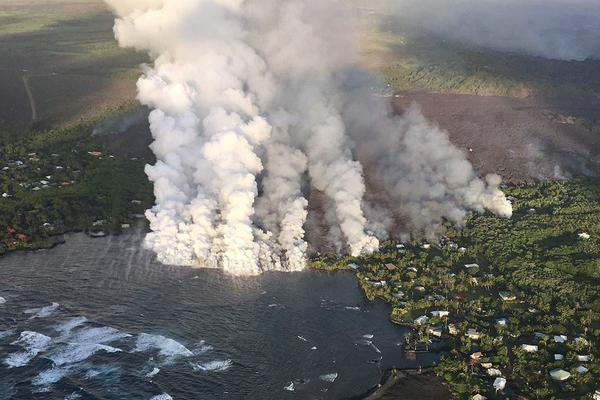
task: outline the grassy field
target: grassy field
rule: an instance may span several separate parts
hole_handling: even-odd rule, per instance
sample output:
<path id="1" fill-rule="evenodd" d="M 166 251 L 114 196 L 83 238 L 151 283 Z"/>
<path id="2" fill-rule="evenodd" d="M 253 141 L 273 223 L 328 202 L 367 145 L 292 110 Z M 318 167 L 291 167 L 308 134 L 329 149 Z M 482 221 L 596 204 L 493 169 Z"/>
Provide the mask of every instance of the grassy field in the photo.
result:
<path id="1" fill-rule="evenodd" d="M 600 94 L 600 61 L 591 60 L 579 62 L 561 61 L 497 51 L 490 49 L 470 47 L 442 38 L 411 25 L 411 21 L 403 20 L 401 16 L 386 14 L 386 7 L 365 6 L 361 19 L 360 50 L 365 63 L 370 67 L 379 70 L 386 81 L 392 85 L 394 89 L 402 91 L 428 91 L 438 93 L 522 97 L 533 95 L 548 96 L 595 96 Z"/>
<path id="2" fill-rule="evenodd" d="M 69 0 L 7 0 L 0 4 L 0 135 L 17 134 L 32 128 L 61 128 L 78 125 L 84 119 L 95 119 L 112 108 L 135 101 L 135 80 L 140 74 L 139 65 L 147 60 L 146 56 L 119 48 L 112 34 L 113 16 L 100 0 L 81 1 Z M 33 120 L 31 106 L 32 101 L 36 106 L 37 118 Z M 29 96 L 23 83 L 24 79 L 28 81 L 30 92 Z"/>

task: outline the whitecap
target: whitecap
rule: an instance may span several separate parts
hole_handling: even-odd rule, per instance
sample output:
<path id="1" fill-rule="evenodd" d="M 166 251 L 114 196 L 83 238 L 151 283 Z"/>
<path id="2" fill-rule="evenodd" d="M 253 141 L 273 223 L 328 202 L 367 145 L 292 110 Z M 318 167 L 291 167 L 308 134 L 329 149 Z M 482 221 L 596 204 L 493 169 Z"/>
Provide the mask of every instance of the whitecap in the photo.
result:
<path id="1" fill-rule="evenodd" d="M 352 306 L 347 306 L 343 308 L 347 309 L 345 310 L 360 311 L 360 307 Z"/>
<path id="2" fill-rule="evenodd" d="M 164 394 L 157 395 L 150 398 L 149 400 L 173 400 L 173 398 L 168 394 L 166 393 L 162 393 Z"/>
<path id="3" fill-rule="evenodd" d="M 293 393 L 294 389 L 295 391 L 294 384 L 295 383 L 291 382 L 288 384 L 290 385 L 284 386 L 284 390 L 288 391 L 292 391 Z"/>
<path id="4" fill-rule="evenodd" d="M 194 355 L 193 352 L 180 343 L 172 339 L 159 335 L 154 335 L 143 333 L 138 336 L 136 343 L 136 346 L 133 352 L 143 352 L 151 350 L 159 350 L 159 355 L 165 358 L 167 362 L 171 362 L 178 357 L 189 357 Z"/>
<path id="5" fill-rule="evenodd" d="M 64 398 L 64 400 L 71 400 L 80 399 L 82 397 L 79 393 L 75 392 L 71 393 L 71 394 Z"/>
<path id="6" fill-rule="evenodd" d="M 67 364 L 74 364 L 85 360 L 99 352 L 113 353 L 123 351 L 120 349 L 105 345 L 93 343 L 68 343 L 58 349 L 52 354 L 47 357 L 53 361 L 55 365 L 60 366 Z"/>
<path id="7" fill-rule="evenodd" d="M 50 344 L 52 339 L 45 335 L 31 331 L 23 331 L 20 335 L 19 339 L 11 343 L 13 345 L 17 345 L 23 348 L 26 351 L 10 354 L 5 360 L 6 365 L 10 368 L 17 367 L 21 367 L 26 365 L 41 352 L 47 349 Z"/>
<path id="8" fill-rule="evenodd" d="M 110 343 L 125 338 L 131 337 L 131 335 L 120 331 L 111 327 L 95 327 L 93 328 L 83 328 L 69 335 L 65 340 L 65 341 L 77 343 L 98 344 Z"/>
<path id="9" fill-rule="evenodd" d="M 228 369 L 233 365 L 232 360 L 229 359 L 225 360 L 217 360 L 204 363 L 199 363 L 192 366 L 194 370 L 198 371 L 199 370 L 205 372 L 219 372 L 224 371 Z"/>
<path id="10" fill-rule="evenodd" d="M 30 319 L 39 318 L 44 318 L 49 316 L 53 314 L 59 307 L 59 303 L 54 303 L 51 304 L 51 305 L 39 308 L 34 308 L 25 310 L 24 313 L 27 314 L 33 314 L 30 318 Z"/>
<path id="11" fill-rule="evenodd" d="M 36 386 L 45 386 L 50 385 L 59 381 L 70 372 L 70 368 L 54 368 L 47 370 L 40 373 L 32 380 L 32 384 Z"/>
<path id="12" fill-rule="evenodd" d="M 151 378 L 158 374 L 160 371 L 160 369 L 155 367 L 152 371 L 149 372 L 144 375 L 147 378 Z"/>
<path id="13" fill-rule="evenodd" d="M 374 335 L 372 334 L 366 334 L 361 336 L 364 338 L 367 339 L 373 339 Z"/>
<path id="14" fill-rule="evenodd" d="M 1 296 L 0 297 L 0 305 L 5 304 L 7 302 L 5 298 Z"/>
<path id="15" fill-rule="evenodd" d="M 14 334 L 14 330 L 10 329 L 12 330 L 2 331 L 0 331 L 0 340 L 1 340 Z"/>
<path id="16" fill-rule="evenodd" d="M 69 333 L 75 328 L 80 326 L 86 322 L 87 322 L 87 318 L 82 316 L 78 317 L 76 317 L 69 320 L 61 324 L 54 327 L 55 330 L 59 332 L 63 335 L 67 335 Z"/>
<path id="17" fill-rule="evenodd" d="M 321 375 L 319 377 L 320 380 L 327 382 L 333 383 L 338 377 L 338 373 L 336 372 L 333 373 Z"/>
<path id="18" fill-rule="evenodd" d="M 297 335 L 299 336 L 296 337 L 302 341 L 307 342 L 308 342 L 310 341 L 302 336 Z"/>

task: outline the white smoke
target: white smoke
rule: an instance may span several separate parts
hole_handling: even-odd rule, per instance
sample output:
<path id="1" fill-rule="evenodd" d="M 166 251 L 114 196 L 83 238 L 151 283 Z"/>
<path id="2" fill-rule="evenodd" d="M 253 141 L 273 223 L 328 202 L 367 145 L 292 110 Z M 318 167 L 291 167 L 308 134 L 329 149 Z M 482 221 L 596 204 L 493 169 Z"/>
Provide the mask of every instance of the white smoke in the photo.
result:
<path id="1" fill-rule="evenodd" d="M 460 42 L 502 50 L 517 52 L 554 59 L 581 60 L 600 57 L 600 3 L 596 0 L 406 0 L 392 1 L 386 0 L 397 13 L 415 25 Z"/>
<path id="2" fill-rule="evenodd" d="M 490 179 L 487 184 L 479 180 L 462 154 L 451 145 L 446 135 L 430 125 L 415 110 L 402 119 L 355 106 L 344 87 L 355 60 L 349 33 L 352 17 L 341 2 L 329 0 L 106 0 L 118 15 L 114 31 L 120 45 L 148 52 L 153 59 L 138 82 L 138 100 L 153 110 L 149 118 L 154 141 L 151 147 L 158 161 L 145 169 L 155 188 L 156 205 L 146 213 L 151 230 L 145 242 L 165 264 L 215 266 L 237 275 L 257 274 L 266 269 L 298 270 L 305 267 L 307 247 L 304 228 L 307 221 L 307 187 L 322 192 L 327 198 L 324 216 L 337 249 L 356 255 L 376 251 L 379 242 L 367 227 L 373 227 L 382 238 L 386 232 L 382 223 L 368 223 L 363 202 L 366 188 L 361 164 L 355 158 L 349 128 L 360 141 L 373 134 L 374 143 L 383 144 L 399 135 L 403 143 L 389 143 L 403 149 L 403 155 L 418 157 L 416 168 L 410 160 L 389 160 L 389 148 L 374 147 L 371 157 L 384 157 L 375 170 L 392 188 L 413 219 L 418 213 L 431 216 L 412 221 L 421 230 L 445 217 L 459 224 L 468 209 L 482 211 L 486 208 L 507 216 L 507 202 L 496 188 L 499 181 Z M 375 114 L 383 118 L 364 130 L 356 120 L 375 120 Z M 412 190 L 401 190 L 399 182 L 410 183 Z M 439 154 L 438 148 L 449 148 L 447 155 Z M 428 172 L 444 169 L 431 179 Z M 427 186 L 433 180 L 438 187 Z M 349 108 L 357 112 L 348 116 Z"/>

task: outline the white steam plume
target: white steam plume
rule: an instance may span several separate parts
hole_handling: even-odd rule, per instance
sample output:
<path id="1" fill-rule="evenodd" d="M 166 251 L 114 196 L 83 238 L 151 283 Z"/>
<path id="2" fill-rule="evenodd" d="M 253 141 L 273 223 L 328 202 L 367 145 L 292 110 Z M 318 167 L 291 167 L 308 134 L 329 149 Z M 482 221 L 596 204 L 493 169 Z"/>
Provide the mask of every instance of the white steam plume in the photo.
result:
<path id="1" fill-rule="evenodd" d="M 495 202 L 502 202 L 503 195 L 495 189 L 497 181 L 481 182 L 462 154 L 451 145 L 445 135 L 426 123 L 416 111 L 401 119 L 359 108 L 345 87 L 355 60 L 349 33 L 351 16 L 340 1 L 327 0 L 105 0 L 116 12 L 115 35 L 121 45 L 148 52 L 153 61 L 138 82 L 138 99 L 153 110 L 149 118 L 154 141 L 151 147 L 158 161 L 145 169 L 155 188 L 156 205 L 146 213 L 152 230 L 145 241 L 163 263 L 220 267 L 230 273 L 240 275 L 256 274 L 267 269 L 297 270 L 304 268 L 308 246 L 304 239 L 308 205 L 306 189 L 311 187 L 327 195 L 324 203 L 332 206 L 323 213 L 336 248 L 355 255 L 376 251 L 379 242 L 366 227 L 374 227 L 381 238 L 386 234 L 383 222 L 370 224 L 365 217 L 363 199 L 366 190 L 362 166 L 353 156 L 354 145 L 347 135 L 349 130 L 361 141 L 372 135 L 374 159 L 384 155 L 375 168 L 410 215 L 424 214 L 430 217 L 414 218 L 413 225 L 423 231 L 444 217 L 459 223 L 468 209 L 482 211 L 485 207 L 508 216 Z M 413 153 L 420 155 L 419 166 L 429 171 L 448 170 L 430 178 L 407 160 L 393 161 L 379 146 L 397 137 L 399 131 L 402 143 L 391 142 L 408 157 Z M 419 180 L 427 178 L 437 184 L 434 191 Z M 439 147 L 448 147 L 449 154 L 433 156 Z M 376 125 L 360 126 L 360 116 Z M 408 182 L 416 189 L 408 191 L 399 188 Z M 368 207 L 383 216 L 381 207 Z"/>

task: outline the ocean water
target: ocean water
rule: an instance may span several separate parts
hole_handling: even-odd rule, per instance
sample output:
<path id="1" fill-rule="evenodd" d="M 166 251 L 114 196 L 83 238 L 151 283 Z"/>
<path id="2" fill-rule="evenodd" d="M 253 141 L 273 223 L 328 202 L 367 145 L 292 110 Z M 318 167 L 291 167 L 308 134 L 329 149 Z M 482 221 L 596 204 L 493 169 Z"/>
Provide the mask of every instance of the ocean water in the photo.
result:
<path id="1" fill-rule="evenodd" d="M 50 250 L 14 253 L 0 258 L 0 303 L 0 399 L 340 399 L 355 396 L 376 385 L 385 369 L 392 367 L 411 367 L 430 365 L 433 360 L 428 354 L 414 360 L 407 360 L 401 352 L 404 329 L 389 322 L 390 307 L 382 302 L 368 303 L 358 287 L 355 276 L 350 273 L 329 274 L 311 271 L 296 273 L 270 273 L 251 278 L 234 278 L 215 270 L 170 267 L 156 263 L 152 254 L 141 247 L 142 233 L 94 239 L 81 235 L 70 235 L 65 244 Z"/>

